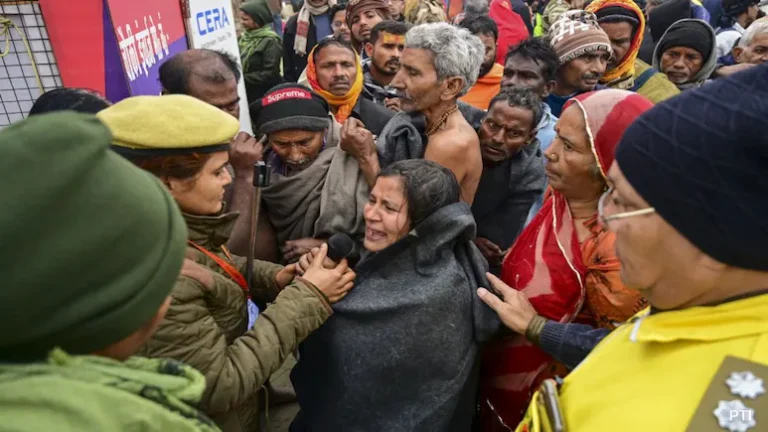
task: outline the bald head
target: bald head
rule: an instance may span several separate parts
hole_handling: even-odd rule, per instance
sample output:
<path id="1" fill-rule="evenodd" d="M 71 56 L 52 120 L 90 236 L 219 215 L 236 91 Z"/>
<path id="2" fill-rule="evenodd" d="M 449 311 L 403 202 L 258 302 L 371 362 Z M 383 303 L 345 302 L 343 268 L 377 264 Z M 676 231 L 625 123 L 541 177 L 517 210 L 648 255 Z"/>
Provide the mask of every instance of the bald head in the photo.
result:
<path id="1" fill-rule="evenodd" d="M 239 98 L 237 90 L 237 85 L 241 75 L 238 65 L 237 60 L 227 54 L 207 49 L 191 49 L 177 54 L 162 64 L 159 70 L 159 79 L 163 88 L 163 94 L 184 94 L 194 97 L 217 107 L 239 118 Z"/>

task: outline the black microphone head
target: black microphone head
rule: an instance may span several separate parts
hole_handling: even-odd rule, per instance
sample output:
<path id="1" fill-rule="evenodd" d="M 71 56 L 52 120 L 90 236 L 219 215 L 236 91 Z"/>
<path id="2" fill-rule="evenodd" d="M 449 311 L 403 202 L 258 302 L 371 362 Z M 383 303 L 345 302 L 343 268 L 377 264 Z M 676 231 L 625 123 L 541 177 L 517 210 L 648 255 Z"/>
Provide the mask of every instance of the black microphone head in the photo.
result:
<path id="1" fill-rule="evenodd" d="M 327 257 L 333 261 L 338 262 L 347 257 L 353 252 L 354 246 L 354 242 L 351 237 L 344 233 L 336 233 L 327 240 L 328 248 Z"/>

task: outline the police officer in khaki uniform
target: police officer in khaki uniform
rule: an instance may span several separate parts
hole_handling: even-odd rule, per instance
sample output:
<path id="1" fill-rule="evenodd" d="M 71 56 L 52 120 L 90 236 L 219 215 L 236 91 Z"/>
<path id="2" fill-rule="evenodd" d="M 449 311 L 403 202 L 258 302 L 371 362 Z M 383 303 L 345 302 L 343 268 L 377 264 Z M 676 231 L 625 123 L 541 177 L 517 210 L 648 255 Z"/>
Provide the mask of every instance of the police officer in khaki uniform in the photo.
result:
<path id="1" fill-rule="evenodd" d="M 186 256 L 197 264 L 197 272 L 181 275 L 170 293 L 172 301 L 168 312 L 153 336 L 140 350 L 140 354 L 152 358 L 171 358 L 185 362 L 205 374 L 207 387 L 199 406 L 226 432 L 259 431 L 259 413 L 266 399 L 260 388 L 310 333 L 320 327 L 333 312 L 331 304 L 339 300 L 352 288 L 355 275 L 343 260 L 333 270 L 317 266 L 315 273 L 297 277 L 295 265 L 284 266 L 254 259 L 252 281 L 245 279 L 247 258 L 231 254 L 225 244 L 238 217 L 238 213 L 223 213 L 224 187 L 232 181 L 226 167 L 230 142 L 239 129 L 239 122 L 232 116 L 211 105 L 186 95 L 142 96 L 126 99 L 99 113 L 98 117 L 112 132 L 112 148 L 142 168 L 152 173 L 165 184 L 182 212 L 187 231 Z M 253 322 L 251 300 L 258 304 L 270 303 Z M 114 247 L 131 247 L 117 243 Z"/>

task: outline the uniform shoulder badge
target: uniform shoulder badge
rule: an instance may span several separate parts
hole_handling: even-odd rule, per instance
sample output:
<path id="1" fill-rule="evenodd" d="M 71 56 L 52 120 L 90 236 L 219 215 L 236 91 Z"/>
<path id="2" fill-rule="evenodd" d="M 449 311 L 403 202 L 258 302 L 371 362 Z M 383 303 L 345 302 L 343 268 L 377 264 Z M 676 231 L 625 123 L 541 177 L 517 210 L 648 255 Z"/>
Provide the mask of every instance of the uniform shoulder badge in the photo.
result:
<path id="1" fill-rule="evenodd" d="M 768 379 L 768 365 L 760 364 L 736 357 L 728 356 L 724 360 L 711 382 L 689 424 L 687 432 L 712 432 L 719 431 L 742 432 L 753 432 L 759 430 L 765 430 L 768 420 L 762 418 L 759 428 L 756 413 L 768 413 L 768 396 L 765 389 L 765 383 Z"/>
<path id="2" fill-rule="evenodd" d="M 729 387 L 732 394 L 743 398 L 754 399 L 758 396 L 765 393 L 764 380 L 756 376 L 751 371 L 745 371 L 743 372 L 733 372 L 726 381 L 726 383 Z"/>

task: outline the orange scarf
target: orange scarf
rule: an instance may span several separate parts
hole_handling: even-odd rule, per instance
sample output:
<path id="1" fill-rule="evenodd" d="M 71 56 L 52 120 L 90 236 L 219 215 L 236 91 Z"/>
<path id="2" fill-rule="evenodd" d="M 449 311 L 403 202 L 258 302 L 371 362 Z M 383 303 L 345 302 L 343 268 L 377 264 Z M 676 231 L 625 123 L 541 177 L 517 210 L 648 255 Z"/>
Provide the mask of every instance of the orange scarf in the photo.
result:
<path id="1" fill-rule="evenodd" d="M 362 92 L 363 88 L 363 71 L 357 53 L 355 53 L 356 74 L 356 78 L 350 90 L 344 96 L 337 96 L 321 88 L 317 79 L 317 75 L 314 58 L 315 47 L 313 48 L 308 57 L 306 74 L 308 82 L 313 90 L 321 96 L 333 107 L 338 107 L 334 117 L 338 123 L 343 124 L 350 115 Z"/>
<path id="2" fill-rule="evenodd" d="M 612 6 L 617 6 L 629 10 L 635 15 L 639 22 L 636 32 L 627 53 L 614 69 L 607 71 L 600 80 L 601 83 L 608 84 L 618 79 L 634 73 L 634 66 L 643 38 L 646 24 L 644 15 L 641 9 L 631 0 L 594 0 L 585 10 L 597 14 L 600 9 Z"/>
<path id="3" fill-rule="evenodd" d="M 486 75 L 479 77 L 475 85 L 463 96 L 459 100 L 482 110 L 488 110 L 491 100 L 499 94 L 504 67 L 496 62 L 492 69 Z"/>

